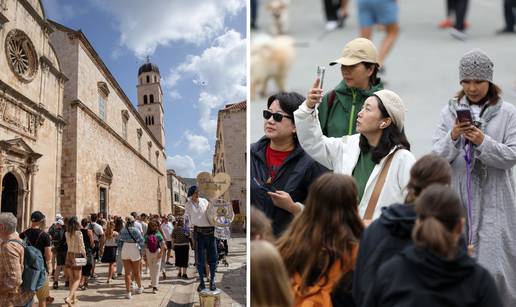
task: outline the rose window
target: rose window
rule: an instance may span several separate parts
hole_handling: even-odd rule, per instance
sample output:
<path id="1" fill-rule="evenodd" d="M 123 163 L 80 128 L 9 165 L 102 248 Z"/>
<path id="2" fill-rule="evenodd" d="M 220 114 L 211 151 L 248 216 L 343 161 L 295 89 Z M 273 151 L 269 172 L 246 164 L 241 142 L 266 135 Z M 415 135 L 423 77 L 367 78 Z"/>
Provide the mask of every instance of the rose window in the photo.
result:
<path id="1" fill-rule="evenodd" d="M 37 59 L 34 46 L 26 34 L 18 30 L 13 30 L 7 35 L 6 44 L 6 54 L 9 66 L 18 78 L 26 82 L 31 81 L 33 78 L 37 69 Z"/>

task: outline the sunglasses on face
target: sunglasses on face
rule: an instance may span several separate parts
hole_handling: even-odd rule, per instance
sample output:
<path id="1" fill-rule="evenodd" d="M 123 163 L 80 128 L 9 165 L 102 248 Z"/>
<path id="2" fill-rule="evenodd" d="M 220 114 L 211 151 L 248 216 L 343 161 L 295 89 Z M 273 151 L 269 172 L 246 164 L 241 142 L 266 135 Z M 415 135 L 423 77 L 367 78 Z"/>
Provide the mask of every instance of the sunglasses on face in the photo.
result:
<path id="1" fill-rule="evenodd" d="M 287 118 L 292 119 L 292 117 L 290 116 L 279 113 L 273 113 L 267 110 L 264 110 L 263 112 L 263 116 L 265 120 L 269 120 L 271 117 L 272 116 L 274 121 L 279 122 L 281 122 L 284 117 Z"/>

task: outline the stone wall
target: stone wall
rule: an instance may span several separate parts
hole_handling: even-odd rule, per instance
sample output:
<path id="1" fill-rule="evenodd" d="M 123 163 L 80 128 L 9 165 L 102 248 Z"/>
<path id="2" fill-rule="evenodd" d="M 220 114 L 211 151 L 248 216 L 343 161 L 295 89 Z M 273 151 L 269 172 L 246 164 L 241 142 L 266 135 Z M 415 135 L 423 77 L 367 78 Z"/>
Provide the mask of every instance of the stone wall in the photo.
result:
<path id="1" fill-rule="evenodd" d="M 235 200 L 240 200 L 240 213 L 246 215 L 246 111 L 245 107 L 242 109 L 237 109 L 227 108 L 219 112 L 219 120 L 218 118 L 219 130 L 220 154 L 215 154 L 215 169 L 217 169 L 217 165 L 223 164 L 225 172 L 231 176 L 231 185 L 224 198 L 230 201 Z"/>
<path id="2" fill-rule="evenodd" d="M 32 210 L 41 210 L 46 216 L 51 217 L 59 211 L 61 179 L 61 160 L 62 128 L 63 122 L 60 118 L 62 114 L 63 79 L 60 74 L 60 66 L 43 27 L 38 22 L 43 22 L 41 6 L 35 1 L 30 1 L 37 15 L 31 15 L 27 9 L 19 1 L 9 0 L 5 2 L 7 9 L 1 12 L 8 20 L 0 31 L 0 81 L 4 88 L 0 96 L 0 140 L 5 141 L 20 138 L 35 152 L 42 155 L 37 161 L 37 171 L 34 176 L 34 185 L 20 188 L 26 188 L 32 199 Z M 9 66 L 5 49 L 7 36 L 14 29 L 22 31 L 28 38 L 34 49 L 36 62 L 34 77 L 27 81 L 20 80 Z M 7 165 L 0 175 L 3 177 L 9 167 Z M 23 204 L 18 204 L 19 209 Z"/>
<path id="3" fill-rule="evenodd" d="M 132 211 L 159 213 L 169 213 L 171 209 L 166 181 L 166 155 L 142 123 L 141 117 L 121 90 L 111 74 L 86 40 L 81 34 L 56 24 L 56 30 L 51 36 L 58 57 L 64 59 L 61 64 L 70 81 L 66 84 L 65 109 L 64 116 L 69 125 L 65 128 L 64 153 L 63 162 L 66 167 L 63 171 L 63 207 L 68 213 L 82 216 L 99 211 L 99 182 L 97 176 L 108 165 L 113 175 L 108 191 L 107 205 L 109 214 L 125 215 Z M 103 120 L 99 111 L 99 95 L 106 95 L 106 115 Z M 161 200 L 157 199 L 159 186 Z M 125 120 L 127 133 L 123 133 Z"/>

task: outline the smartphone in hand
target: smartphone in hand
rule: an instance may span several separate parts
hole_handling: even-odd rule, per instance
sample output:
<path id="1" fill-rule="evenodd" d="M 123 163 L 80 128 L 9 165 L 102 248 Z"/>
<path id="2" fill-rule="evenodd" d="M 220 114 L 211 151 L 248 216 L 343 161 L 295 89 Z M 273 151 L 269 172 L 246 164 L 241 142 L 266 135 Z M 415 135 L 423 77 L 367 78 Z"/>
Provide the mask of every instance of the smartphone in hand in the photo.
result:
<path id="1" fill-rule="evenodd" d="M 472 124 L 473 124 L 473 121 L 471 113 L 469 109 L 457 109 L 456 112 L 457 118 L 460 123 L 468 122 Z"/>
<path id="2" fill-rule="evenodd" d="M 323 85 L 325 73 L 325 67 L 323 66 L 318 66 L 317 69 L 317 76 L 320 80 L 319 87 L 321 89 L 323 89 Z"/>

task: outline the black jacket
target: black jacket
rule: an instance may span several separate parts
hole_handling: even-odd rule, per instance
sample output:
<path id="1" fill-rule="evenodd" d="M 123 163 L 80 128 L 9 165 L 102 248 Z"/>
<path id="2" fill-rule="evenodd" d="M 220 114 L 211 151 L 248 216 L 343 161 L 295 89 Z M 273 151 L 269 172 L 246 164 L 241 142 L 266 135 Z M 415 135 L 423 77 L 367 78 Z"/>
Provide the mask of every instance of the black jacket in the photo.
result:
<path id="1" fill-rule="evenodd" d="M 291 154 L 287 157 L 277 172 L 274 180 L 272 183 L 275 189 L 289 193 L 293 201 L 303 203 L 308 193 L 308 189 L 310 185 L 315 179 L 328 170 L 310 157 L 301 147 L 296 140 L 295 148 Z M 259 141 L 251 145 L 251 204 L 265 213 L 265 215 L 271 220 L 274 235 L 277 236 L 282 233 L 293 219 L 293 215 L 289 212 L 275 206 L 270 198 L 265 191 L 261 190 L 253 178 L 257 179 L 261 182 L 265 182 L 269 176 L 265 158 L 266 147 L 270 140 L 263 136 Z"/>
<path id="2" fill-rule="evenodd" d="M 397 204 L 382 208 L 382 215 L 370 225 L 365 231 L 361 240 L 354 273 L 353 278 L 353 297 L 357 306 L 361 306 L 364 300 L 367 289 L 371 284 L 380 266 L 408 246 L 412 244 L 411 238 L 411 234 L 416 218 L 414 206 L 409 204 Z"/>
<path id="3" fill-rule="evenodd" d="M 503 306 L 491 275 L 473 259 L 467 255 L 465 249 L 461 248 L 457 257 L 452 260 L 448 260 L 427 249 L 410 246 L 380 267 L 376 277 L 366 295 L 363 306 L 415 306 L 419 307 L 432 306 L 444 306 L 448 307 L 461 306 L 485 306 L 494 307 Z"/>

